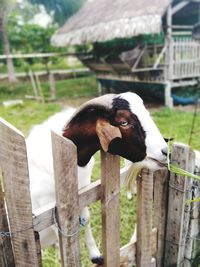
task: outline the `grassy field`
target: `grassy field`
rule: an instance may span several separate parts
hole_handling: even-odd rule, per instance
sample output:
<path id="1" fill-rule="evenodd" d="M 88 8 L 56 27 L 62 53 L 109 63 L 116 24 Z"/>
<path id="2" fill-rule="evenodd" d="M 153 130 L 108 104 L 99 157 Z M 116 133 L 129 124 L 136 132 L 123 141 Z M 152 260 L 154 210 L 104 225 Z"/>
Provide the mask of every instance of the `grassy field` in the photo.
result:
<path id="1" fill-rule="evenodd" d="M 53 114 L 68 106 L 78 106 L 85 101 L 90 98 L 97 96 L 97 85 L 94 77 L 88 77 L 86 78 L 82 78 L 63 81 L 57 81 L 56 85 L 57 91 L 57 100 L 54 102 L 49 102 L 41 103 L 34 100 L 27 100 L 23 96 L 33 94 L 29 82 L 20 83 L 14 86 L 6 83 L 0 83 L 0 116 L 7 120 L 23 132 L 26 137 L 32 125 L 40 123 L 48 117 Z M 151 113 L 160 130 L 165 137 L 173 137 L 177 141 L 188 143 L 193 117 L 193 107 L 188 111 L 184 111 L 183 109 L 175 108 L 172 111 L 165 107 L 151 110 Z M 129 241 L 135 222 L 135 208 L 136 204 L 134 198 L 131 202 L 126 199 L 126 193 L 123 189 L 120 200 L 121 206 L 121 246 Z M 100 204 L 97 203 L 91 206 L 92 219 L 92 227 L 99 247 L 101 243 L 100 214 Z M 58 250 L 54 248 L 43 250 L 44 267 L 55 267 L 59 266 L 59 255 Z M 192 140 L 191 144 L 192 148 L 200 150 L 200 143 L 199 139 L 200 127 L 200 111 L 198 112 Z M 83 240 L 84 236 L 83 230 L 81 228 L 81 240 L 82 266 L 88 267 L 91 266 Z M 23 99 L 24 104 L 6 108 L 2 104 L 4 100 Z M 99 156 L 97 153 L 95 168 L 93 176 L 93 180 L 95 180 L 100 176 L 99 163 Z M 42 88 L 46 99 L 49 99 L 49 92 L 48 83 L 42 83 Z"/>

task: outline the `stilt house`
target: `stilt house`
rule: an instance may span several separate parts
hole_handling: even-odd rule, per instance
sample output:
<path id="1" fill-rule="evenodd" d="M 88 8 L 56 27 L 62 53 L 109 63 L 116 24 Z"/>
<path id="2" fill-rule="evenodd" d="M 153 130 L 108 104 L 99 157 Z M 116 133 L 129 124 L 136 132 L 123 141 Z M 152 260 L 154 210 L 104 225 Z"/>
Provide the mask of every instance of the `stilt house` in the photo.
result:
<path id="1" fill-rule="evenodd" d="M 133 88 L 135 84 L 159 84 L 164 88 L 165 104 L 170 107 L 173 105 L 171 94 L 173 88 L 194 85 L 197 83 L 200 75 L 200 43 L 198 39 L 198 26 L 196 26 L 200 20 L 200 0 L 187 0 L 183 1 L 177 0 L 172 1 L 167 0 L 88 0 L 82 8 L 73 16 L 67 21 L 65 25 L 58 30 L 52 38 L 52 43 L 57 46 L 92 44 L 92 51 L 83 55 L 80 58 L 84 64 L 90 68 L 95 73 L 97 78 L 104 87 L 105 81 L 121 81 L 132 82 Z"/>

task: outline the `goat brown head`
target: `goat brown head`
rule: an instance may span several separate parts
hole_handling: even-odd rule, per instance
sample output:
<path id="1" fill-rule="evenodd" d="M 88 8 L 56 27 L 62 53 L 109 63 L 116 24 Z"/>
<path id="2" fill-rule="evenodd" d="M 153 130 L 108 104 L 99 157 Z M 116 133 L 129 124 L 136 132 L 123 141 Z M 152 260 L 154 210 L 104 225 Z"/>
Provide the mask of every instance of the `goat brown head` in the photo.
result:
<path id="1" fill-rule="evenodd" d="M 145 133 L 136 115 L 131 112 L 128 101 L 116 96 L 112 94 L 110 95 L 105 95 L 88 102 L 81 107 L 63 129 L 63 136 L 69 138 L 76 144 L 78 153 L 78 165 L 83 166 L 87 164 L 93 154 L 100 149 L 101 149 L 112 154 L 116 154 L 135 162 L 143 160 L 146 156 Z"/>

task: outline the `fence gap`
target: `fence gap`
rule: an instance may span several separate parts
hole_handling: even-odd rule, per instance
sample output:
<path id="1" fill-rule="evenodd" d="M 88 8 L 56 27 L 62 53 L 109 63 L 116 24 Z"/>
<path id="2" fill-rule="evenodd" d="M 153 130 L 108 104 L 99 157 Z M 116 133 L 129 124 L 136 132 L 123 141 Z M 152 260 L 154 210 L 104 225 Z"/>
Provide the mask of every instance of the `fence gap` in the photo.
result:
<path id="1" fill-rule="evenodd" d="M 52 144 L 54 168 L 55 183 L 56 195 L 56 217 L 58 221 L 59 233 L 59 238 L 60 248 L 61 254 L 62 266 L 72 267 L 76 267 L 80 266 L 79 230 L 79 216 L 78 189 L 77 156 L 76 146 L 69 140 L 58 135 L 52 132 Z"/>
<path id="2" fill-rule="evenodd" d="M 3 184 L 5 192 L 5 197 L 8 213 L 13 249 L 15 257 L 15 265 L 21 267 L 31 267 L 38 266 L 39 262 L 37 252 L 33 227 L 32 211 L 30 195 L 28 166 L 25 140 L 23 135 L 16 129 L 2 119 L 0 121 L 0 163 L 3 175 Z"/>
<path id="3" fill-rule="evenodd" d="M 104 267 L 119 267 L 120 257 L 120 217 L 119 206 L 120 184 L 120 161 L 118 156 L 115 156 L 105 153 L 102 150 L 101 155 L 101 175 L 102 197 L 101 201 L 102 205 L 102 233 L 103 245 Z"/>

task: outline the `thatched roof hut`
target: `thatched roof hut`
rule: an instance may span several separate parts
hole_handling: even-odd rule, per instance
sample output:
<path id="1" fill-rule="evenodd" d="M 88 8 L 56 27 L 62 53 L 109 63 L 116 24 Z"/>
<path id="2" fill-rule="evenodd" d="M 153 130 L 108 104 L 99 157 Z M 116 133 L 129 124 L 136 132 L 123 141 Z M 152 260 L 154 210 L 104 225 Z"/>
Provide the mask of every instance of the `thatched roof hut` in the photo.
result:
<path id="1" fill-rule="evenodd" d="M 84 6 L 73 16 L 70 18 L 64 26 L 60 28 L 52 38 L 52 43 L 57 46 L 64 46 L 69 45 L 99 42 L 107 41 L 116 38 L 127 38 L 143 34 L 152 34 L 160 32 L 162 24 L 162 18 L 165 11 L 171 0 L 114 0 L 88 0 Z"/>

